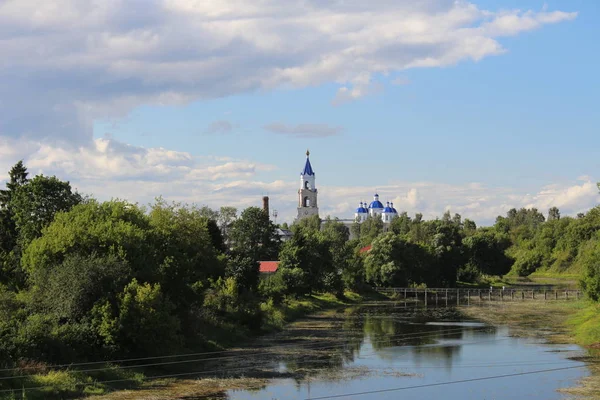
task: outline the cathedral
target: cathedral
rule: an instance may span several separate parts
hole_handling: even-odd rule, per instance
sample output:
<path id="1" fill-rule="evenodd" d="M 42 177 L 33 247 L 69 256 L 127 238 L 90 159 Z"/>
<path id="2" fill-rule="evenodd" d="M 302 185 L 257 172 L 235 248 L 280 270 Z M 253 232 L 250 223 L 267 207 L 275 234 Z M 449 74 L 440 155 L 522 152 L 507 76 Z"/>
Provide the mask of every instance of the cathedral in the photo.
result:
<path id="1" fill-rule="evenodd" d="M 309 159 L 310 153 L 307 149 L 306 156 L 306 160 L 304 168 L 300 175 L 300 187 L 298 191 L 298 197 L 297 220 L 309 217 L 318 214 L 317 196 L 318 192 L 315 183 L 315 173 Z M 355 222 L 362 223 L 370 217 L 383 219 L 384 224 L 389 224 L 394 218 L 398 217 L 398 213 L 393 204 L 387 201 L 385 207 L 379 199 L 379 195 L 375 193 L 372 203 L 360 202 L 353 219 L 341 219 L 339 220 L 348 226 Z"/>

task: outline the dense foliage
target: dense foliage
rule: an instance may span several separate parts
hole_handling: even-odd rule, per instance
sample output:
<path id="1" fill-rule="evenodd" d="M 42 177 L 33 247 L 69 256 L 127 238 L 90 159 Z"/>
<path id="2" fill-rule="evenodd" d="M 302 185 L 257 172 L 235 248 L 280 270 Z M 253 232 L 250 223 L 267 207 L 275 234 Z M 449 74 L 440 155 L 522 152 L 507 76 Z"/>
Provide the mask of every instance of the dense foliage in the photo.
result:
<path id="1" fill-rule="evenodd" d="M 461 283 L 488 284 L 490 277 L 510 274 L 525 276 L 539 271 L 580 274 L 582 285 L 591 299 L 600 300 L 600 207 L 574 218 L 562 217 L 556 207 L 549 209 L 547 219 L 536 209 L 509 210 L 506 216 L 500 216 L 492 227 L 477 227 L 473 221 L 446 212 L 440 219 L 424 220 L 421 213 L 412 218 L 404 212 L 387 227 L 377 218 L 349 227 L 336 220 L 311 217 L 292 224 L 293 238 L 282 244 L 268 215 L 254 206 L 240 212 L 228 206 L 218 210 L 164 202 L 161 198 L 147 208 L 117 200 L 102 202 L 81 196 L 67 183 L 55 177 L 36 176 L 29 180 L 26 168 L 21 161 L 11 169 L 5 190 L 0 191 L 0 370 L 24 364 L 60 364 L 168 354 L 210 348 L 271 326 L 276 308 L 290 299 L 326 291 L 342 298 L 345 290 L 363 291 L 378 286 L 409 286 L 450 287 Z M 259 277 L 259 261 L 280 260 L 278 272 Z M 8 380 L 0 382 L 0 389 L 12 383 Z"/>

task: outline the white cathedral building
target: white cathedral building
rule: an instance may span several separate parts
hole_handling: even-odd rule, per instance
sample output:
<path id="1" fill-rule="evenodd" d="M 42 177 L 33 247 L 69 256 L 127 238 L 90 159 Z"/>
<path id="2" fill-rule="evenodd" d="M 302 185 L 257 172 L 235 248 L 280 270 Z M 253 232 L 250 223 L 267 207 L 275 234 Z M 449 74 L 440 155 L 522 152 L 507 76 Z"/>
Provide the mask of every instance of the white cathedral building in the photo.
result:
<path id="1" fill-rule="evenodd" d="M 309 159 L 310 152 L 307 149 L 306 156 L 306 162 L 303 170 L 300 174 L 300 187 L 298 191 L 298 209 L 297 220 L 298 220 L 318 214 L 317 196 L 318 192 L 315 183 L 315 173 Z M 393 203 L 387 202 L 385 206 L 379 199 L 379 195 L 375 194 L 371 203 L 361 202 L 354 215 L 354 219 L 340 219 L 340 222 L 350 225 L 355 222 L 362 223 L 370 217 L 375 218 L 381 218 L 385 224 L 389 224 L 394 218 L 398 217 L 398 211 L 394 208 Z"/>

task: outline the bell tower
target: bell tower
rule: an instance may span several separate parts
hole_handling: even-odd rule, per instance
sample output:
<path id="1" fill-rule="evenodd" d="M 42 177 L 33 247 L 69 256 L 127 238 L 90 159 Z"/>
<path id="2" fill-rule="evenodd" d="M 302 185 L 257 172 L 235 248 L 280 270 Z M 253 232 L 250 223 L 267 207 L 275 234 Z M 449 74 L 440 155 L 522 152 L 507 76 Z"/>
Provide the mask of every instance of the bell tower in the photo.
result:
<path id="1" fill-rule="evenodd" d="M 304 169 L 300 176 L 300 188 L 298 191 L 298 213 L 297 220 L 314 215 L 318 215 L 317 196 L 317 190 L 315 186 L 315 174 L 312 168 L 309 158 L 310 153 L 307 149 L 306 156 L 306 161 Z"/>

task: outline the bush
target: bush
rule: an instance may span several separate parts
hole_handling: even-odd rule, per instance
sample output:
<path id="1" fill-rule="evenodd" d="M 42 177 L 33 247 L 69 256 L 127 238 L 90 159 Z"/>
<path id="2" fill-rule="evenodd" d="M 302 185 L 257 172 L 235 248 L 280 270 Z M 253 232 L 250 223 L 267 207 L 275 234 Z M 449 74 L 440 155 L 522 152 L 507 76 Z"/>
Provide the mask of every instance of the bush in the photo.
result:
<path id="1" fill-rule="evenodd" d="M 177 350 L 182 344 L 182 339 L 180 333 L 180 320 L 173 314 L 174 305 L 162 295 L 160 284 L 139 284 L 134 278 L 119 296 L 116 308 L 108 302 L 95 305 L 92 311 L 93 317 L 92 323 L 107 349 L 114 349 L 127 354 L 144 356 L 162 354 Z"/>
<path id="2" fill-rule="evenodd" d="M 517 259 L 513 267 L 513 271 L 519 276 L 524 277 L 529 275 L 537 270 L 541 266 L 543 259 L 542 255 L 536 252 L 529 251 L 521 254 Z"/>
<path id="3" fill-rule="evenodd" d="M 458 269 L 457 274 L 457 280 L 462 282 L 466 282 L 473 283 L 478 281 L 481 276 L 480 271 L 474 263 L 469 262 Z"/>
<path id="4" fill-rule="evenodd" d="M 589 243 L 585 252 L 585 257 L 581 256 L 580 263 L 584 269 L 583 276 L 580 282 L 581 287 L 590 298 L 595 301 L 600 301 L 600 242 Z"/>
<path id="5" fill-rule="evenodd" d="M 220 278 L 212 284 L 210 289 L 206 292 L 203 305 L 203 310 L 206 317 L 218 324 L 222 322 L 231 323 L 245 327 L 254 330 L 259 330 L 261 326 L 261 315 L 258 302 L 252 292 L 246 290 L 240 289 L 235 279 L 231 278 L 224 279 Z"/>
<path id="6" fill-rule="evenodd" d="M 259 293 L 261 297 L 266 298 L 270 300 L 276 304 L 281 304 L 285 295 L 287 292 L 287 288 L 283 279 L 284 274 L 280 273 L 276 273 L 263 278 L 259 283 Z"/>

